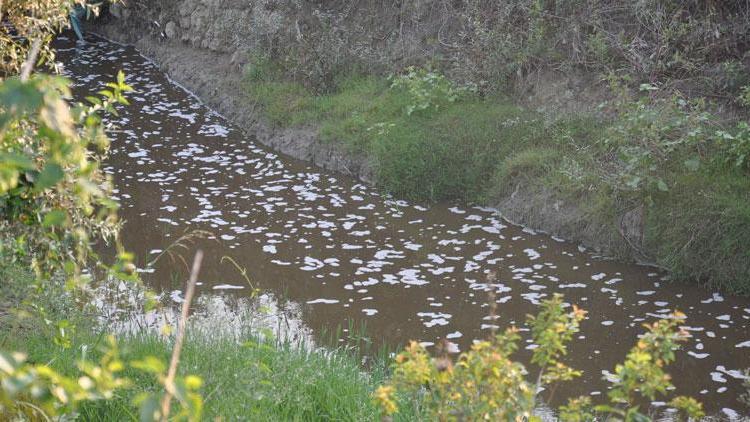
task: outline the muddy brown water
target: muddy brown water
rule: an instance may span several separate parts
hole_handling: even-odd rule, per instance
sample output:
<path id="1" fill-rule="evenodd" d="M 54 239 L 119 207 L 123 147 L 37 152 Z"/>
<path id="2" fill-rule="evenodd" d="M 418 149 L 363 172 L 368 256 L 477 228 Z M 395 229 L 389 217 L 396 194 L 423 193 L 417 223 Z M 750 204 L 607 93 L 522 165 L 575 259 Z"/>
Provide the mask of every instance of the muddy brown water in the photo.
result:
<path id="1" fill-rule="evenodd" d="M 248 296 L 250 289 L 235 267 L 222 257 L 227 256 L 246 268 L 250 279 L 261 291 L 294 306 L 296 319 L 320 338 L 339 327 L 364 326 L 366 335 L 376 344 L 398 345 L 414 339 L 432 345 L 445 338 L 465 351 L 474 339 L 486 338 L 494 326 L 522 325 L 526 314 L 534 312 L 539 301 L 558 292 L 590 313 L 571 346 L 568 362 L 585 373 L 579 382 L 561 384 L 555 396 L 606 395 L 609 383 L 605 378 L 635 342 L 643 324 L 666 316 L 676 308 L 687 314 L 686 327 L 692 335 L 670 368 L 678 393 L 697 397 L 711 413 L 730 418 L 749 414 L 739 401 L 744 368 L 750 367 L 750 300 L 673 282 L 655 269 L 598 257 L 578 245 L 508 223 L 492 210 L 457 204 L 421 205 L 393 199 L 355 180 L 277 154 L 261 146 L 172 81 L 133 48 L 99 39 L 80 47 L 64 37 L 58 41 L 59 55 L 78 97 L 95 93 L 121 69 L 134 89 L 130 101 L 110 122 L 116 125 L 110 157 L 104 169 L 114 177 L 125 223 L 123 238 L 127 247 L 138 255 L 141 267 L 189 230 L 206 230 L 214 235 L 197 243 L 208 255 L 200 280 L 202 293 Z M 164 258 L 141 274 L 149 284 L 179 300 L 183 276 L 181 265 Z M 534 346 L 526 336 L 518 357 L 525 360 Z M 490 291 L 494 293 L 498 316 L 491 321 L 488 303 Z M 488 285 L 486 272 L 496 271 L 499 279 Z"/>

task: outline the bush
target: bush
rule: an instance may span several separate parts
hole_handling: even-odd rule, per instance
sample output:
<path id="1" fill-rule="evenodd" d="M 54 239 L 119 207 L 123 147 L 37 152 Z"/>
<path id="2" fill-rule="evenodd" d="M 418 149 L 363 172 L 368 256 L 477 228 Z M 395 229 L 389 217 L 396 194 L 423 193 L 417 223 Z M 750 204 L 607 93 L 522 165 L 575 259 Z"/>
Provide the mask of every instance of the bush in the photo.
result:
<path id="1" fill-rule="evenodd" d="M 723 158 L 725 162 L 738 168 L 745 171 L 750 171 L 750 127 L 747 122 L 739 122 L 732 132 L 720 130 L 716 131 L 715 136 L 723 153 Z"/>
<path id="2" fill-rule="evenodd" d="M 71 110 L 63 98 L 70 96 L 65 79 L 48 76 L 35 76 L 28 78 L 9 78 L 0 82 L 0 203 L 0 258 L 5 259 L 30 261 L 40 280 L 49 278 L 57 271 L 65 271 L 69 283 L 80 283 L 81 269 L 91 253 L 91 238 L 113 239 L 117 234 L 116 203 L 110 199 L 111 184 L 98 167 L 109 146 L 98 112 L 114 112 L 114 104 L 126 102 L 122 94 L 131 89 L 124 81 L 124 75 L 120 72 L 117 82 L 108 84 L 108 88 L 100 92 L 102 98 L 90 98 L 91 106 L 77 105 Z"/>
<path id="3" fill-rule="evenodd" d="M 443 75 L 428 69 L 422 68 L 408 67 L 404 74 L 393 75 L 388 78 L 391 83 L 390 88 L 398 90 L 405 90 L 408 94 L 410 98 L 410 102 L 404 110 L 407 115 L 412 115 L 414 112 L 431 109 L 436 110 L 450 103 L 456 102 L 461 96 L 469 92 L 475 92 L 477 89 L 470 87 L 458 87 Z"/>
<path id="4" fill-rule="evenodd" d="M 520 338 L 517 329 L 511 328 L 485 341 L 475 343 L 469 351 L 460 354 L 455 364 L 448 356 L 431 357 L 422 346 L 414 342 L 394 358 L 392 379 L 375 392 L 374 398 L 385 415 L 397 415 L 399 397 L 418 397 L 432 420 L 542 420 L 535 415 L 538 392 L 548 385 L 574 379 L 582 373 L 567 366 L 563 361 L 567 348 L 586 313 L 574 306 L 569 311 L 564 308 L 561 294 L 543 302 L 539 315 L 527 317 L 535 347 L 531 360 L 540 370 L 535 379 L 528 380 L 529 369 L 511 359 Z M 638 411 L 638 396 L 651 400 L 664 395 L 673 387 L 663 367 L 674 361 L 674 351 L 679 343 L 687 339 L 688 333 L 678 328 L 685 318 L 684 314 L 676 313 L 669 317 L 645 326 L 648 330 L 630 351 L 622 364 L 617 365 L 614 371 L 616 380 L 608 395 L 611 403 L 593 406 L 588 396 L 572 399 L 561 408 L 560 419 L 568 421 L 594 420 L 597 414 L 617 420 L 649 420 L 647 416 Z M 679 396 L 670 400 L 670 406 L 693 418 L 703 417 L 702 405 L 691 398 Z"/>

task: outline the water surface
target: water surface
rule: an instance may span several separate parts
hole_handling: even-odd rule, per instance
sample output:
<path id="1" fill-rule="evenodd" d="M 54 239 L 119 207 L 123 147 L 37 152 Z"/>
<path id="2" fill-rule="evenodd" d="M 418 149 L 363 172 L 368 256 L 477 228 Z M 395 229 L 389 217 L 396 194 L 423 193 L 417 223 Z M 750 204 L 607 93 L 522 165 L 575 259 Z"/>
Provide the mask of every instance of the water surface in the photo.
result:
<path id="1" fill-rule="evenodd" d="M 209 256 L 201 274 L 201 291 L 247 297 L 251 289 L 227 256 L 246 269 L 250 279 L 265 295 L 282 298 L 300 322 L 317 337 L 338 327 L 366 326 L 366 335 L 377 344 L 402 344 L 413 339 L 432 345 L 446 338 L 462 351 L 476 339 L 486 338 L 495 326 L 522 325 L 526 314 L 534 312 L 539 301 L 558 293 L 590 312 L 570 349 L 569 364 L 585 372 L 580 382 L 560 385 L 556 397 L 584 394 L 604 396 L 610 383 L 603 379 L 621 360 L 643 330 L 641 324 L 663 318 L 677 308 L 687 315 L 686 328 L 692 335 L 670 369 L 678 393 L 697 397 L 709 411 L 729 417 L 748 413 L 738 401 L 743 377 L 741 371 L 750 365 L 750 301 L 671 281 L 654 269 L 598 257 L 575 244 L 511 224 L 489 209 L 453 204 L 421 205 L 390 198 L 359 182 L 269 151 L 175 84 L 133 48 L 102 40 L 77 48 L 63 38 L 59 54 L 79 96 L 90 95 L 122 69 L 136 92 L 129 96 L 131 103 L 109 120 L 120 128 L 112 133 L 112 151 L 105 170 L 114 176 L 125 225 L 123 236 L 126 246 L 139 255 L 141 267 L 190 230 L 208 231 L 213 235 L 197 243 Z M 143 273 L 145 281 L 179 299 L 184 276 L 181 262 L 162 258 L 154 268 Z M 527 357 L 534 345 L 526 339 L 518 356 Z M 489 297 L 497 303 L 497 318 L 490 317 Z M 486 280 L 489 270 L 498 273 L 495 282 Z"/>

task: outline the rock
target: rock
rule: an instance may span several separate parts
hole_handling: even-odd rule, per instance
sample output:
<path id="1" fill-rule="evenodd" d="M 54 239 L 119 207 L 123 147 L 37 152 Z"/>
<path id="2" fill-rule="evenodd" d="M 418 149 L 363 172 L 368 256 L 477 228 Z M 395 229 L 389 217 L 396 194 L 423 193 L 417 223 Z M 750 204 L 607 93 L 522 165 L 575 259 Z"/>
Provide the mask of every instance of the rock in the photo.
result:
<path id="1" fill-rule="evenodd" d="M 166 25 L 164 30 L 167 37 L 168 38 L 172 39 L 176 38 L 177 34 L 177 26 L 175 22 L 173 21 L 169 21 Z"/>

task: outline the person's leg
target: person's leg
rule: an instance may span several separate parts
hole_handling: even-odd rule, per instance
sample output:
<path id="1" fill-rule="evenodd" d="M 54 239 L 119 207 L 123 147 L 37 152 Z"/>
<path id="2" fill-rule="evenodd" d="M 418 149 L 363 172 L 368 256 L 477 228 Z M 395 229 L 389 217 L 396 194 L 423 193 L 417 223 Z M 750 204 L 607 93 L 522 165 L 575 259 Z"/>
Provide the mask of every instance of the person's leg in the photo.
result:
<path id="1" fill-rule="evenodd" d="M 86 11 L 80 5 L 76 5 L 74 9 L 71 11 L 70 16 L 71 25 L 79 41 L 85 41 L 81 27 L 81 18 L 85 15 Z"/>

